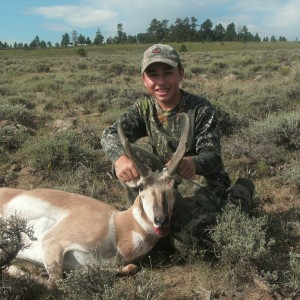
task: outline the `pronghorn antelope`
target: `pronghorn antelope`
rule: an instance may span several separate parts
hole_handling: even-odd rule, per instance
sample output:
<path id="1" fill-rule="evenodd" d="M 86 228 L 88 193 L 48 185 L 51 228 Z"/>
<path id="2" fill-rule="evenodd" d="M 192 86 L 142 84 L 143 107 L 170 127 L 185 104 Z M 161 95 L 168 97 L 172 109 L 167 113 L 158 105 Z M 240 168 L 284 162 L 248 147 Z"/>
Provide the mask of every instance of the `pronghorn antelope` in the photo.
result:
<path id="1" fill-rule="evenodd" d="M 137 266 L 133 264 L 147 254 L 158 241 L 162 237 L 168 234 L 175 198 L 175 191 L 174 186 L 176 168 L 185 154 L 190 125 L 188 115 L 183 113 L 185 124 L 177 149 L 167 167 L 160 172 L 152 172 L 134 153 L 124 133 L 121 122 L 118 127 L 118 133 L 126 153 L 133 161 L 140 174 L 137 184 L 141 189 L 133 205 L 125 211 L 120 211 L 114 207 L 98 200 L 81 195 L 52 189 L 35 189 L 29 191 L 11 188 L 0 188 L 0 216 L 5 217 L 15 213 L 21 217 L 26 219 L 33 228 L 36 240 L 32 241 L 25 235 L 24 240 L 28 247 L 18 253 L 17 258 L 31 261 L 45 266 L 49 276 L 49 284 L 54 287 L 56 280 L 61 279 L 63 274 L 63 270 L 70 270 L 98 259 L 121 258 L 126 265 L 120 270 L 124 273 L 137 272 Z"/>

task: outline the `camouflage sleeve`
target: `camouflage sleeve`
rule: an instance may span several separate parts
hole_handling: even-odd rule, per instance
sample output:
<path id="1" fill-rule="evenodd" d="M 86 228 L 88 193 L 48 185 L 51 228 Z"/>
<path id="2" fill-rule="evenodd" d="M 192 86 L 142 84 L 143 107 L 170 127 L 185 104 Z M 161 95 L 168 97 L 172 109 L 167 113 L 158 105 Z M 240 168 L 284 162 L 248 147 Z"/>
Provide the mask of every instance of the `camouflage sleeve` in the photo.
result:
<path id="1" fill-rule="evenodd" d="M 223 169 L 223 165 L 220 152 L 220 137 L 218 119 L 216 111 L 212 106 L 207 106 L 204 108 L 202 108 L 195 112 L 194 135 L 195 151 L 196 155 L 192 156 L 196 164 L 196 173 L 205 176 L 209 176 L 217 173 Z"/>
<path id="2" fill-rule="evenodd" d="M 132 105 L 113 125 L 107 128 L 103 132 L 101 142 L 103 148 L 106 154 L 113 163 L 121 156 L 125 154 L 124 150 L 118 135 L 117 130 L 117 126 L 118 122 L 122 122 L 123 124 L 124 131 L 130 143 L 134 143 L 138 139 L 147 135 L 146 128 L 145 124 L 139 112 L 137 105 Z"/>

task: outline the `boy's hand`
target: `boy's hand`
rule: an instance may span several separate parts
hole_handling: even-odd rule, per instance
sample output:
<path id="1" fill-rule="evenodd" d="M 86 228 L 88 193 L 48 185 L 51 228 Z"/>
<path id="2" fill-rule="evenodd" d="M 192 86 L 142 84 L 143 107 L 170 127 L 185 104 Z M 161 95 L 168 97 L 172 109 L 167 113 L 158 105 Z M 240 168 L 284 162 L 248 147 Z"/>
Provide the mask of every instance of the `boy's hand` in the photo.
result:
<path id="1" fill-rule="evenodd" d="M 193 179 L 196 177 L 196 165 L 192 157 L 184 157 L 181 161 L 179 165 L 177 170 L 177 174 L 184 178 L 188 180 Z"/>
<path id="2" fill-rule="evenodd" d="M 125 155 L 123 155 L 115 161 L 115 167 L 116 175 L 119 180 L 124 183 L 128 182 L 132 180 L 139 179 L 140 177 L 140 175 L 134 165 L 132 161 Z"/>

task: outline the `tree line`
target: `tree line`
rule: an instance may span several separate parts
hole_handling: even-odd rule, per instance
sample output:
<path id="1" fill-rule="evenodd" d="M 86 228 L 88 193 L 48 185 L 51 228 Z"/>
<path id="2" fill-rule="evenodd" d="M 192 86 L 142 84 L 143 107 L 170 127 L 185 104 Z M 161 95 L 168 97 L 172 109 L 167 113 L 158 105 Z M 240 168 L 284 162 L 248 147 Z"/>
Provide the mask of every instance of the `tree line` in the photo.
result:
<path id="1" fill-rule="evenodd" d="M 258 34 L 253 35 L 244 24 L 237 26 L 233 23 L 228 24 L 226 28 L 220 23 L 214 27 L 210 19 L 208 19 L 198 26 L 196 17 L 191 18 L 176 19 L 174 24 L 169 25 L 169 21 L 165 19 L 160 21 L 155 18 L 151 21 L 149 26 L 145 32 L 134 35 L 126 34 L 121 23 L 117 24 L 117 34 L 112 37 L 108 37 L 106 41 L 99 28 L 98 29 L 93 40 L 78 33 L 75 29 L 70 33 L 63 34 L 60 42 L 53 45 L 49 42 L 44 42 L 37 35 L 30 44 L 19 43 L 15 42 L 14 45 L 9 45 L 0 41 L 0 49 L 15 48 L 28 49 L 41 48 L 58 47 L 98 45 L 110 44 L 157 43 L 168 43 L 173 42 L 177 43 L 184 42 L 221 42 L 226 41 L 245 42 L 265 42 L 288 41 L 284 36 L 280 36 L 278 41 L 275 36 L 260 38 Z"/>

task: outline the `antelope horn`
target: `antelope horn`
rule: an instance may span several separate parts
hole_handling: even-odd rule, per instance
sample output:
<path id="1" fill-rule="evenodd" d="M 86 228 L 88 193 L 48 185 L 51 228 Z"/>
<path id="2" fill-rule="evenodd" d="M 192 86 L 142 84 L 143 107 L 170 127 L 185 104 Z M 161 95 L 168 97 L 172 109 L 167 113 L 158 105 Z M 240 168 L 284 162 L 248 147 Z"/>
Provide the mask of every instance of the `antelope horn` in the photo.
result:
<path id="1" fill-rule="evenodd" d="M 118 134 L 126 154 L 129 158 L 134 164 L 138 171 L 142 178 L 143 177 L 147 177 L 149 173 L 149 169 L 144 165 L 142 161 L 136 154 L 133 150 L 124 132 L 124 130 L 122 126 L 122 122 L 120 121 L 117 128 Z"/>
<path id="2" fill-rule="evenodd" d="M 181 113 L 178 115 L 184 119 L 184 126 L 178 146 L 169 163 L 167 167 L 166 172 L 168 176 L 172 176 L 174 175 L 179 164 L 182 159 L 183 158 L 187 148 L 187 144 L 189 136 L 190 128 L 190 121 L 189 117 L 187 113 Z"/>

